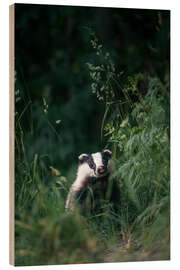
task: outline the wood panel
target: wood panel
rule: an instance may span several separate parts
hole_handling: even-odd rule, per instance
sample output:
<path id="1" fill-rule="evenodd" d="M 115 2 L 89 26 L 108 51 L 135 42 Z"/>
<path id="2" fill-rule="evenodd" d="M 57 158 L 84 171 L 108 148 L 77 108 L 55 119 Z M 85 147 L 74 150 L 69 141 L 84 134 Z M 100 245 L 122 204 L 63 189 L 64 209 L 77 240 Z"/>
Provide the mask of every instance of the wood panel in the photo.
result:
<path id="1" fill-rule="evenodd" d="M 10 264 L 14 265 L 14 250 L 15 246 L 14 241 L 14 207 L 15 209 L 14 200 L 14 165 L 15 161 L 14 154 L 14 114 L 15 116 L 14 109 L 15 109 L 14 102 L 14 62 L 15 58 L 14 53 L 15 46 L 14 45 L 15 40 L 14 37 L 15 33 L 14 29 L 15 25 L 15 7 L 16 6 L 12 5 L 9 8 L 9 59 L 9 75 L 10 80 L 9 85 L 10 89 L 9 98 L 9 130 L 9 145 L 10 149 L 9 158 L 9 191 L 10 200 L 9 204 L 10 208 L 9 225 L 9 260 Z"/>

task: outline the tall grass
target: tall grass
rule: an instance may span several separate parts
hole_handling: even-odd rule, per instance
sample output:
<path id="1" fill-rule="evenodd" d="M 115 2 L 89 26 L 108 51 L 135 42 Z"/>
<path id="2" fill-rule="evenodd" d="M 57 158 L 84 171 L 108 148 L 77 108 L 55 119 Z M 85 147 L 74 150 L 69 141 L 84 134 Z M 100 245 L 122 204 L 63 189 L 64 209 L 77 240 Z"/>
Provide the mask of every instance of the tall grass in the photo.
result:
<path id="1" fill-rule="evenodd" d="M 20 117 L 16 118 L 16 157 L 15 180 L 15 234 L 16 238 L 15 247 L 15 265 L 34 265 L 120 261 L 169 259 L 169 236 L 170 226 L 169 222 L 170 210 L 170 167 L 169 92 L 168 82 L 162 82 L 156 77 L 149 77 L 142 74 L 136 74 L 124 79 L 122 72 L 118 73 L 109 54 L 103 51 L 103 48 L 93 33 L 91 42 L 97 57 L 97 63 L 87 63 L 92 81 L 92 91 L 105 106 L 105 111 L 101 127 L 101 136 L 107 146 L 112 148 L 115 168 L 111 177 L 117 182 L 120 193 L 120 201 L 117 212 L 114 212 L 110 201 L 106 200 L 101 203 L 101 211 L 83 216 L 77 210 L 73 215 L 65 213 L 64 206 L 68 191 L 74 176 L 74 169 L 71 174 L 64 175 L 50 164 L 51 157 L 48 157 L 50 166 L 47 166 L 47 157 L 38 153 L 30 161 L 26 156 L 26 148 L 30 147 L 24 141 L 24 131 L 20 119 L 32 103 L 27 102 L 21 112 Z M 29 113 L 29 121 L 31 124 L 31 117 Z M 142 91 L 141 84 L 145 85 Z"/>
<path id="2" fill-rule="evenodd" d="M 91 79 L 92 77 L 92 90 L 97 96 L 100 102 L 104 102 L 106 108 L 102 124 L 103 135 L 107 138 L 107 142 L 113 150 L 113 156 L 116 166 L 113 176 L 118 181 L 121 194 L 118 216 L 121 227 L 121 235 L 127 235 L 127 232 L 134 235 L 138 234 L 143 235 L 143 240 L 145 244 L 155 245 L 159 241 L 166 239 L 167 251 L 165 257 L 168 258 L 169 246 L 169 229 L 170 199 L 170 108 L 169 81 L 162 82 L 158 77 L 152 77 L 142 74 L 137 74 L 129 76 L 124 83 L 123 72 L 119 73 L 116 70 L 108 53 L 104 52 L 96 37 L 92 34 L 92 44 L 100 61 L 104 60 L 102 65 L 95 63 L 88 63 Z"/>

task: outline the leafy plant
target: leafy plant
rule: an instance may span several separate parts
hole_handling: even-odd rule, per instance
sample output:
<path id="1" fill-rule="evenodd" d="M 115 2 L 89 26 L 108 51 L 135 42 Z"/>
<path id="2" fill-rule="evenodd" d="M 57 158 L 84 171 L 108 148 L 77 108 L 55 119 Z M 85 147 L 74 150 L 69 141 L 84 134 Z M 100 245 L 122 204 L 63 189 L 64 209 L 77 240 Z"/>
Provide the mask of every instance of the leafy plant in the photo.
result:
<path id="1" fill-rule="evenodd" d="M 160 229 L 155 225 L 160 218 L 167 220 L 166 224 L 166 228 L 162 227 L 164 238 L 164 233 L 168 233 L 169 221 L 170 187 L 170 134 L 169 127 L 170 123 L 169 108 L 169 84 L 161 81 L 156 77 L 152 77 L 141 74 L 136 74 L 128 77 L 122 86 L 118 83 L 119 77 L 113 65 L 109 55 L 106 59 L 106 54 L 102 55 L 102 46 L 98 45 L 96 37 L 92 42 L 93 48 L 97 50 L 97 55 L 101 55 L 107 61 L 106 65 L 112 68 L 105 69 L 105 64 L 99 68 L 99 66 L 92 64 L 88 64 L 92 81 L 92 90 L 97 96 L 99 100 L 104 102 L 106 107 L 102 125 L 102 132 L 107 139 L 107 143 L 111 145 L 113 150 L 113 157 L 116 164 L 116 168 L 113 175 L 117 179 L 121 193 L 118 218 L 121 225 L 121 234 L 124 235 L 130 232 L 135 234 L 141 231 L 150 230 L 151 225 L 153 229 L 152 236 L 150 233 L 149 238 L 153 238 L 154 243 L 157 241 L 153 235 L 158 235 L 155 231 Z M 106 73 L 105 81 L 101 74 L 102 72 Z M 142 82 L 145 87 L 142 92 Z M 116 83 L 114 88 L 112 81 Z"/>
<path id="2" fill-rule="evenodd" d="M 79 129 L 74 121 L 77 111 L 77 99 L 80 105 L 93 99 L 89 92 L 74 94 L 69 103 L 53 109 L 44 95 L 41 101 L 41 106 L 35 106 L 30 97 L 26 98 L 19 87 L 16 91 L 16 124 L 15 128 L 16 152 L 15 185 L 15 237 L 16 265 L 41 265 L 46 264 L 81 263 L 162 259 L 169 259 L 170 205 L 170 124 L 169 86 L 168 73 L 165 81 L 160 80 L 158 76 L 150 76 L 144 73 L 137 73 L 126 76 L 124 71 L 119 72 L 110 55 L 99 42 L 95 35 L 91 33 L 91 44 L 95 53 L 94 61 L 88 60 L 87 66 L 91 80 L 91 89 L 100 103 L 96 103 L 96 106 L 103 104 L 105 110 L 101 123 L 101 135 L 102 143 L 113 149 L 114 170 L 111 178 L 116 180 L 120 193 L 120 200 L 116 213 L 108 199 L 100 201 L 99 213 L 89 213 L 85 216 L 80 215 L 79 209 L 72 215 L 65 212 L 64 207 L 69 188 L 75 176 L 76 166 L 69 162 L 67 168 L 63 162 L 56 166 L 57 155 L 64 155 L 66 160 L 68 153 L 72 153 L 77 140 L 76 135 L 68 133 L 67 125 L 75 127 L 79 134 Z M 50 152 L 44 153 L 40 151 L 46 143 Z M 72 107 L 75 111 L 75 115 L 68 115 Z M 87 143 L 88 139 L 83 142 L 88 149 L 92 147 Z M 87 107 L 86 118 L 91 111 Z M 30 142 L 34 142 L 32 152 Z M 69 117 L 69 122 L 64 120 Z M 74 153 L 71 158 L 76 158 Z"/>

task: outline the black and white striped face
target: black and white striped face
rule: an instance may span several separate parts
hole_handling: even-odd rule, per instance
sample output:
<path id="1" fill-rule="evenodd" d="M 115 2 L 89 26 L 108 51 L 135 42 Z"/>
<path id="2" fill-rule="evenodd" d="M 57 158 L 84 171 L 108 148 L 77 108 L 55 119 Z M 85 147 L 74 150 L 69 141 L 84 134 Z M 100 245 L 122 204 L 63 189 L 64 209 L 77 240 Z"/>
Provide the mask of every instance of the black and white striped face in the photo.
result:
<path id="1" fill-rule="evenodd" d="M 109 161 L 111 157 L 111 153 L 112 154 L 110 150 L 107 149 L 102 152 L 99 152 L 91 154 L 81 154 L 79 157 L 80 164 L 88 164 L 89 167 L 91 171 L 91 174 L 96 177 L 101 177 L 107 174 L 109 170 Z"/>

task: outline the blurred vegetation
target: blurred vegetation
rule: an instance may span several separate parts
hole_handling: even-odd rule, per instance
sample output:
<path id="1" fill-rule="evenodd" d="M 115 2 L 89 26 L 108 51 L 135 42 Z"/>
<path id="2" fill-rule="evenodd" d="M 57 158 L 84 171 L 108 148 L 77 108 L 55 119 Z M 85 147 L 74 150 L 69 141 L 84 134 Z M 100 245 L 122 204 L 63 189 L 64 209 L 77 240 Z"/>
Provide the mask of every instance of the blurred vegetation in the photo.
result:
<path id="1" fill-rule="evenodd" d="M 16 23 L 15 28 L 15 151 L 15 217 L 16 221 L 15 234 L 16 265 L 34 265 L 103 262 L 169 259 L 170 226 L 169 222 L 170 212 L 170 97 L 169 82 L 170 16 L 169 11 L 109 8 L 71 7 L 62 6 L 15 4 Z M 121 192 L 119 210 L 115 214 L 109 201 L 102 202 L 100 213 L 81 217 L 78 210 L 73 216 L 64 212 L 64 205 L 69 188 L 76 175 L 78 154 L 97 152 L 106 147 L 112 148 L 115 167 L 112 177 L 116 179 Z"/>

